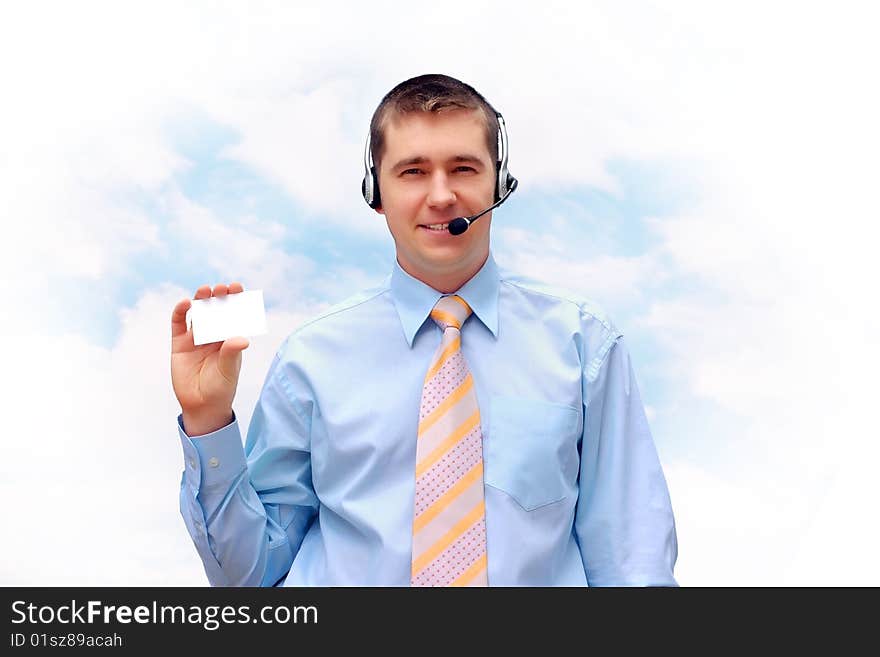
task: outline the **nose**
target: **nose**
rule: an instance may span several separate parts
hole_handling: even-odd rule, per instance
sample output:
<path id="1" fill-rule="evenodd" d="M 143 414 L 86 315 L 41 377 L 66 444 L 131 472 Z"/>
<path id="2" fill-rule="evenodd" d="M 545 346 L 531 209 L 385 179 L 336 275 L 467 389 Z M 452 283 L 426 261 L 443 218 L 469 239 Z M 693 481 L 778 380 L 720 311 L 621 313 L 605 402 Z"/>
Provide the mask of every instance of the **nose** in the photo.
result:
<path id="1" fill-rule="evenodd" d="M 428 206 L 435 209 L 442 209 L 448 207 L 456 202 L 456 195 L 449 184 L 449 180 L 445 172 L 441 171 L 436 171 L 432 177 L 428 193 L 427 202 Z"/>

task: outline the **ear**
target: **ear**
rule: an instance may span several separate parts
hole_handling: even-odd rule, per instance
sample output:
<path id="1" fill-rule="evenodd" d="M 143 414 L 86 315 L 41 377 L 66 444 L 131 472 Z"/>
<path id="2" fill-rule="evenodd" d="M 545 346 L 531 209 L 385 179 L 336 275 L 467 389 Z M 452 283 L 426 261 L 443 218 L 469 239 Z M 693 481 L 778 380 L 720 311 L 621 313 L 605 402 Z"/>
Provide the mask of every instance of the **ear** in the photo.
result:
<path id="1" fill-rule="evenodd" d="M 376 212 L 382 215 L 385 215 L 385 212 L 381 205 L 380 207 L 375 208 Z"/>

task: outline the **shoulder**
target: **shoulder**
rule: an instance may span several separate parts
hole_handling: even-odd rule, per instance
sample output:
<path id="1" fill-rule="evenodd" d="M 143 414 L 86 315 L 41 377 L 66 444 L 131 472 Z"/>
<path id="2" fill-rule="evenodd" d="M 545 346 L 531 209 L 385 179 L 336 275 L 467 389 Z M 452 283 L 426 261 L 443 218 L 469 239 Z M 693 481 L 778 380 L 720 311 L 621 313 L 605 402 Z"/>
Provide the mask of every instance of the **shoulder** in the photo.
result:
<path id="1" fill-rule="evenodd" d="M 308 317 L 288 335 L 279 348 L 278 355 L 283 358 L 292 356 L 297 347 L 306 343 L 318 341 L 323 342 L 339 339 L 351 339 L 352 332 L 369 318 L 374 317 L 377 313 L 377 305 L 383 308 L 391 304 L 389 281 L 387 277 L 382 283 L 362 290 Z"/>
<path id="2" fill-rule="evenodd" d="M 384 297 L 389 293 L 390 289 L 387 279 L 380 284 L 363 290 L 339 302 L 334 304 L 303 322 L 294 332 L 294 334 L 318 331 L 332 324 L 349 324 L 356 319 L 359 314 L 365 312 L 371 312 L 371 306 L 382 302 Z"/>
<path id="3" fill-rule="evenodd" d="M 558 321 L 563 322 L 581 344 L 585 353 L 585 372 L 589 378 L 595 374 L 611 348 L 623 334 L 604 307 L 594 299 L 589 296 L 565 287 L 548 283 L 542 280 L 505 269 L 500 269 L 501 293 L 509 298 L 509 302 L 544 322 L 554 318 Z"/>
<path id="4" fill-rule="evenodd" d="M 500 273 L 500 281 L 502 288 L 510 291 L 522 301 L 549 306 L 557 306 L 579 315 L 586 323 L 595 325 L 596 329 L 606 333 L 620 333 L 610 316 L 600 304 L 590 297 L 565 287 L 550 284 L 538 279 L 502 269 Z"/>

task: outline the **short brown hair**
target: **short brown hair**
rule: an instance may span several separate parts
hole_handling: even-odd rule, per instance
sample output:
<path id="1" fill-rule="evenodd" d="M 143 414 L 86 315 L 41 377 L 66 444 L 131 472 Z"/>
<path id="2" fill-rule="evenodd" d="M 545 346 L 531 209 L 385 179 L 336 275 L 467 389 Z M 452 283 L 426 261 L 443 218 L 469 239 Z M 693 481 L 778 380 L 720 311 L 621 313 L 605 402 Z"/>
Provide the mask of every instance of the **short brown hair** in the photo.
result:
<path id="1" fill-rule="evenodd" d="M 441 74 L 426 74 L 403 81 L 385 95 L 373 115 L 370 126 L 370 147 L 373 163 L 377 173 L 385 146 L 384 131 L 391 114 L 401 115 L 411 112 L 438 112 L 446 110 L 461 109 L 481 110 L 484 118 L 487 145 L 494 166 L 498 158 L 498 133 L 499 127 L 495 109 L 488 103 L 482 95 L 469 85 L 449 76 Z"/>

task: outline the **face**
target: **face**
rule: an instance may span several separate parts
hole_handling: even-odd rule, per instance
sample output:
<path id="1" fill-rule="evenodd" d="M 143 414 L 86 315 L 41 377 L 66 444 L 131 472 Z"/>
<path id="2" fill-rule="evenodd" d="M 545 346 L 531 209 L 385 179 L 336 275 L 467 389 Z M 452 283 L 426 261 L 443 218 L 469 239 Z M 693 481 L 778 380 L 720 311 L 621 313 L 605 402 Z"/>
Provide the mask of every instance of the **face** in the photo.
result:
<path id="1" fill-rule="evenodd" d="M 479 270 L 488 255 L 491 211 L 475 222 L 463 234 L 454 236 L 448 232 L 447 223 L 455 217 L 474 215 L 494 203 L 495 165 L 486 143 L 484 122 L 479 111 L 462 109 L 435 113 L 415 112 L 390 118 L 385 131 L 385 149 L 378 172 L 382 209 L 395 242 L 398 262 L 407 273 L 439 290 L 464 283 Z"/>

